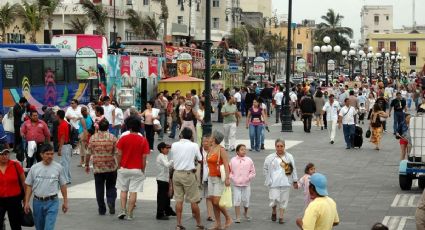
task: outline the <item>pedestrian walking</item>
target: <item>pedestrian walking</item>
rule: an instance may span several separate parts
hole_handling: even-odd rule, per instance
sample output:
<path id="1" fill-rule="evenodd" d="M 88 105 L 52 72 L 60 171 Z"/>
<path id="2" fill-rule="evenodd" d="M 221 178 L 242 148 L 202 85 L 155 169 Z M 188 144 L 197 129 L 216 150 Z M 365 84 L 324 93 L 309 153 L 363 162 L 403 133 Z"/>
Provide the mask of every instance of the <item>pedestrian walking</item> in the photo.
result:
<path id="1" fill-rule="evenodd" d="M 199 106 L 200 100 L 197 94 L 197 91 L 194 89 L 192 89 L 191 92 L 191 98 L 193 106 L 193 108 L 196 112 L 197 111 L 199 110 Z"/>
<path id="2" fill-rule="evenodd" d="M 311 94 L 304 95 L 300 102 L 300 110 L 304 126 L 304 132 L 309 133 L 311 132 L 311 128 L 312 116 L 316 111 L 315 103 L 313 99 L 311 98 Z"/>
<path id="3" fill-rule="evenodd" d="M 235 223 L 241 223 L 240 215 L 241 213 L 240 206 L 243 205 L 244 209 L 244 219 L 249 222 L 252 218 L 248 215 L 248 211 L 250 202 L 251 190 L 251 182 L 256 176 L 255 166 L 251 158 L 246 155 L 246 146 L 240 143 L 236 148 L 236 153 L 237 155 L 230 160 L 230 173 L 229 177 L 232 182 L 233 204 L 235 207 L 236 218 Z"/>
<path id="4" fill-rule="evenodd" d="M 222 89 L 220 89 L 218 96 L 218 108 L 217 106 L 218 112 L 218 122 L 223 122 L 223 118 L 221 112 L 221 110 L 223 106 L 226 102 L 226 98 L 224 94 L 224 90 Z"/>
<path id="5" fill-rule="evenodd" d="M 19 100 L 19 102 L 14 105 L 13 110 L 13 114 L 14 134 L 14 152 L 23 151 L 22 138 L 20 131 L 23 123 L 23 116 L 25 113 L 27 103 L 28 103 L 26 98 L 22 96 Z"/>
<path id="6" fill-rule="evenodd" d="M 409 127 L 411 116 L 410 114 L 406 113 L 405 116 L 405 120 L 399 127 L 399 133 L 403 133 L 401 135 L 399 134 L 396 135 L 396 139 L 399 139 L 399 142 L 401 150 L 400 154 L 401 154 L 400 160 L 404 160 L 407 158 L 408 154 L 409 153 L 412 146 L 412 141 L 411 139 Z"/>
<path id="7" fill-rule="evenodd" d="M 202 158 L 198 144 L 191 142 L 193 135 L 191 128 L 184 128 L 181 132 L 181 140 L 172 144 L 170 154 L 170 159 L 173 160 L 173 175 L 172 179 L 173 183 L 174 197 L 176 204 L 177 223 L 176 230 L 182 230 L 186 229 L 182 225 L 183 203 L 185 199 L 190 202 L 192 211 L 197 224 L 196 229 L 205 229 L 202 225 L 199 208 L 198 204 L 200 200 L 200 193 L 197 180 L 195 174 L 196 171 L 195 162 L 202 163 Z"/>
<path id="8" fill-rule="evenodd" d="M 327 178 L 323 174 L 319 173 L 314 173 L 310 178 L 309 192 L 313 200 L 308 206 L 304 213 L 304 218 L 298 218 L 296 222 L 298 227 L 305 230 L 308 229 L 317 229 L 330 230 L 335 226 L 339 224 L 339 217 L 336 204 L 334 200 L 328 196 L 327 185 Z M 320 213 L 320 215 L 317 214 Z"/>
<path id="9" fill-rule="evenodd" d="M 211 136 L 210 134 L 203 136 L 201 147 L 200 149 L 202 157 L 202 165 L 201 170 L 202 186 L 201 184 L 202 193 L 201 195 L 205 200 L 207 212 L 207 221 L 214 221 L 213 216 L 213 212 L 212 201 L 210 197 L 208 195 L 208 175 L 209 177 L 208 165 L 207 160 L 209 151 L 211 150 L 212 141 Z"/>
<path id="10" fill-rule="evenodd" d="M 72 146 L 70 142 L 71 140 L 70 132 L 71 126 L 68 122 L 64 120 L 65 118 L 65 113 L 62 109 L 57 112 L 57 116 L 59 120 L 58 133 L 58 156 L 61 156 L 61 162 L 60 162 L 63 168 L 64 172 L 64 176 L 67 183 L 67 184 L 71 184 L 72 177 L 71 176 L 71 169 L 70 169 L 72 150 Z"/>
<path id="11" fill-rule="evenodd" d="M 309 204 L 312 200 L 312 199 L 309 192 L 310 178 L 316 171 L 315 165 L 312 163 L 308 163 L 305 168 L 304 173 L 305 173 L 303 177 L 300 178 L 298 182 L 298 186 L 299 188 L 303 188 L 304 192 L 304 210 L 306 209 Z"/>
<path id="12" fill-rule="evenodd" d="M 234 88 L 235 90 L 235 94 L 232 96 L 235 98 L 236 106 L 239 112 L 243 111 L 240 109 L 242 108 L 241 106 L 242 100 L 241 89 L 236 87 Z"/>
<path id="13" fill-rule="evenodd" d="M 108 207 L 110 215 L 115 215 L 115 203 L 117 196 L 116 184 L 117 178 L 117 165 L 116 161 L 117 151 L 116 145 L 117 141 L 116 137 L 112 134 L 108 132 L 109 128 L 109 122 L 104 118 L 99 124 L 99 131 L 92 136 L 91 137 L 87 148 L 88 150 L 85 161 L 85 168 L 87 175 L 90 171 L 90 157 L 93 162 L 93 169 L 95 184 L 96 199 L 98 206 L 98 215 L 105 215 Z M 105 204 L 105 189 L 106 191 L 106 195 L 107 207 Z"/>
<path id="14" fill-rule="evenodd" d="M 195 126 L 196 126 L 198 122 L 203 122 L 199 117 L 199 116 L 196 111 L 193 110 L 192 105 L 193 105 L 191 100 L 186 100 L 185 103 L 185 107 L 181 114 L 180 113 L 181 126 L 181 130 L 182 130 L 187 127 L 187 128 L 191 129 L 193 136 L 192 135 L 193 140 L 191 141 L 195 141 L 196 133 L 196 131 Z"/>
<path id="15" fill-rule="evenodd" d="M 207 159 L 209 175 L 208 178 L 208 194 L 212 201 L 212 205 L 214 210 L 215 222 L 214 228 L 221 229 L 221 212 L 225 218 L 225 223 L 224 227 L 227 228 L 232 224 L 232 220 L 226 208 L 219 205 L 220 199 L 225 187 L 230 187 L 229 168 L 229 159 L 227 151 L 219 144 L 224 140 L 224 135 L 220 132 L 215 130 L 212 134 L 211 149 L 208 155 Z M 225 175 L 222 175 L 220 168 L 222 164 L 224 167 Z M 224 177 L 224 180 L 221 179 Z"/>
<path id="16" fill-rule="evenodd" d="M 26 186 L 24 211 L 28 214 L 30 210 L 30 200 L 32 195 L 34 194 L 33 205 L 33 215 L 36 230 L 51 230 L 55 229 L 55 225 L 58 213 L 59 205 L 58 193 L 61 192 L 63 201 L 61 209 L 65 214 L 68 210 L 67 182 L 65 178 L 64 171 L 61 165 L 53 160 L 54 156 L 53 147 L 49 144 L 43 144 L 40 148 L 40 150 L 42 161 L 34 165 L 30 170 L 25 181 Z"/>
<path id="17" fill-rule="evenodd" d="M 231 96 L 227 98 L 227 102 L 223 107 L 221 111 L 223 118 L 224 140 L 225 145 L 225 149 L 228 151 L 234 151 L 236 146 L 236 130 L 240 120 L 241 116 L 237 108 L 235 98 Z"/>
<path id="18" fill-rule="evenodd" d="M 315 94 L 314 98 L 315 108 L 317 108 L 314 114 L 315 116 L 316 122 L 316 126 L 322 130 L 323 130 L 323 114 L 321 110 L 320 112 L 320 108 L 323 108 L 325 103 L 325 99 L 324 101 L 322 90 L 321 92 L 320 87 L 319 89 Z"/>
<path id="19" fill-rule="evenodd" d="M 133 220 L 133 213 L 137 198 L 137 192 L 143 192 L 143 186 L 145 178 L 146 159 L 149 152 L 150 154 L 149 145 L 145 137 L 139 134 L 141 127 L 141 121 L 135 118 L 130 118 L 127 123 L 127 127 L 130 132 L 126 135 L 121 137 L 118 141 L 116 146 L 118 150 L 117 160 L 119 167 L 117 174 L 117 179 L 116 188 L 120 190 L 121 211 L 118 215 L 119 219 Z M 127 203 L 128 193 L 130 193 L 128 204 Z"/>
<path id="20" fill-rule="evenodd" d="M 123 112 L 118 103 L 116 100 L 112 100 L 111 105 L 115 107 L 115 122 L 113 125 L 114 133 L 112 133 L 114 136 L 118 138 L 121 133 L 121 126 L 123 125 L 124 117 Z"/>
<path id="21" fill-rule="evenodd" d="M 254 150 L 258 152 L 260 151 L 261 143 L 261 135 L 265 125 L 267 126 L 267 116 L 265 112 L 260 106 L 258 99 L 254 99 L 252 107 L 249 110 L 247 116 L 246 122 L 246 126 L 247 130 L 249 127 L 250 145 L 250 151 L 254 151 Z"/>
<path id="22" fill-rule="evenodd" d="M 93 121 L 91 117 L 88 112 L 88 110 L 86 106 L 82 106 L 81 111 L 82 117 L 79 122 L 79 131 L 78 129 L 79 135 L 79 140 L 80 158 L 80 162 L 79 167 L 84 167 L 85 159 L 85 157 L 87 153 L 87 147 L 89 140 L 90 136 L 94 134 L 94 126 Z"/>
<path id="23" fill-rule="evenodd" d="M 327 124 L 330 125 L 330 129 L 328 129 L 328 133 L 330 138 L 330 143 L 334 145 L 336 130 L 338 119 L 338 112 L 340 108 L 339 102 L 335 101 L 335 97 L 332 93 L 329 97 L 329 101 L 325 103 L 325 104 L 322 109 L 322 113 L 326 113 L 326 116 Z"/>
<path id="24" fill-rule="evenodd" d="M 6 212 L 8 215 L 9 222 L 11 230 L 21 230 L 22 206 L 23 199 L 25 194 L 23 193 L 21 188 L 25 188 L 25 178 L 24 171 L 21 165 L 16 161 L 10 159 L 10 150 L 4 145 L 0 145 L 0 184 L 2 185 L 0 188 L 0 229 L 3 229 Z"/>
<path id="25" fill-rule="evenodd" d="M 353 147 L 352 145 L 355 131 L 355 116 L 357 113 L 356 109 L 350 105 L 350 101 L 347 97 L 344 101 L 345 104 L 343 108 L 339 111 L 338 120 L 338 126 L 339 130 L 342 126 L 343 128 L 344 137 L 346 145 L 346 149 L 349 149 Z"/>
<path id="26" fill-rule="evenodd" d="M 393 128 L 394 132 L 393 133 L 394 135 L 399 134 L 400 134 L 398 130 L 400 125 L 404 122 L 405 118 L 405 112 L 407 112 L 406 101 L 403 97 L 402 99 L 401 93 L 399 92 L 396 93 L 396 97 L 395 99 L 391 101 L 388 115 L 390 118 L 392 109 L 394 108 L 394 114 L 393 121 L 394 119 Z"/>
<path id="27" fill-rule="evenodd" d="M 154 135 L 155 137 L 154 126 L 153 121 L 159 117 L 153 115 L 152 108 L 153 102 L 148 101 L 147 103 L 146 101 L 146 108 L 140 116 L 144 118 L 144 122 L 145 136 L 147 138 L 150 150 L 153 151 L 154 147 Z"/>
<path id="28" fill-rule="evenodd" d="M 50 143 L 50 133 L 46 123 L 38 118 L 39 117 L 38 112 L 34 110 L 35 111 L 30 111 L 30 119 L 26 120 L 20 128 L 21 137 L 25 139 L 29 143 L 33 143 L 30 145 L 35 145 L 36 149 L 33 153 L 32 157 L 30 151 L 26 152 L 26 156 L 27 168 L 31 168 L 35 161 L 39 163 L 42 159 L 40 155 L 40 147 L 45 143 Z"/>
<path id="29" fill-rule="evenodd" d="M 105 96 L 102 101 L 103 101 L 103 103 L 102 107 L 104 110 L 104 116 L 108 122 L 109 124 L 109 132 L 111 133 L 115 133 L 114 127 L 116 115 L 115 105 L 114 107 L 111 103 L 111 99 L 109 96 Z"/>
<path id="30" fill-rule="evenodd" d="M 378 150 L 380 149 L 380 144 L 383 130 L 381 118 L 386 118 L 388 117 L 387 113 L 384 112 L 378 104 L 375 104 L 371 116 L 370 122 L 371 136 L 370 141 L 376 146 L 375 149 Z"/>
<path id="31" fill-rule="evenodd" d="M 265 186 L 267 186 L 269 190 L 269 194 L 270 206 L 272 209 L 271 221 L 277 221 L 277 209 L 279 209 L 279 224 L 284 224 L 284 213 L 287 207 L 289 199 L 290 189 L 292 185 L 294 189 L 298 189 L 298 180 L 297 173 L 293 156 L 285 150 L 285 141 L 278 138 L 275 142 L 275 146 L 276 152 L 269 155 L 265 158 L 264 164 L 263 171 L 265 178 Z"/>
<path id="32" fill-rule="evenodd" d="M 70 105 L 67 109 L 65 113 L 65 117 L 67 120 L 73 127 L 72 131 L 77 132 L 78 132 L 79 128 L 79 122 L 82 117 L 81 110 L 81 106 L 79 106 L 79 104 L 78 100 L 74 99 L 72 99 L 70 103 Z M 77 146 L 73 146 L 73 153 L 76 154 L 80 154 L 79 145 L 75 145 Z M 72 134 L 71 137 L 75 137 L 78 138 L 78 134 Z M 78 142 L 78 140 L 75 141 Z"/>
<path id="33" fill-rule="evenodd" d="M 275 106 L 275 112 L 276 114 L 275 123 L 279 123 L 280 120 L 281 122 L 280 110 L 281 112 L 282 101 L 284 97 L 283 91 L 283 87 L 279 85 L 278 88 L 278 90 L 274 96 Z"/>
<path id="34" fill-rule="evenodd" d="M 2 120 L 2 122 L 5 133 L 7 137 L 7 142 L 9 146 L 14 146 L 14 131 L 15 133 L 14 125 L 13 108 L 9 108 L 9 110 L 5 115 Z"/>
<path id="35" fill-rule="evenodd" d="M 173 160 L 168 160 L 168 156 L 171 146 L 171 145 L 160 142 L 157 147 L 159 153 L 156 159 L 156 165 L 158 169 L 159 173 L 158 173 L 156 178 L 157 182 L 157 203 L 156 220 L 168 220 L 170 216 L 176 216 L 176 214 L 170 205 L 169 186 L 170 177 L 169 170 L 173 163 Z"/>
<path id="36" fill-rule="evenodd" d="M 166 98 L 164 96 L 162 92 L 160 92 L 159 94 L 158 92 L 156 99 L 154 103 L 154 108 L 159 109 L 158 117 L 158 121 L 159 119 L 161 125 L 161 129 L 159 133 L 159 140 L 163 140 L 165 130 L 166 126 L 165 127 L 166 119 L 166 110 L 168 102 Z"/>
<path id="37" fill-rule="evenodd" d="M 387 110 L 389 106 L 388 101 L 384 96 L 384 94 L 380 94 L 376 100 L 375 103 L 379 105 L 381 108 L 381 110 L 385 111 Z M 386 131 L 387 133 L 386 124 L 386 119 L 381 119 L 383 128 L 385 133 Z"/>

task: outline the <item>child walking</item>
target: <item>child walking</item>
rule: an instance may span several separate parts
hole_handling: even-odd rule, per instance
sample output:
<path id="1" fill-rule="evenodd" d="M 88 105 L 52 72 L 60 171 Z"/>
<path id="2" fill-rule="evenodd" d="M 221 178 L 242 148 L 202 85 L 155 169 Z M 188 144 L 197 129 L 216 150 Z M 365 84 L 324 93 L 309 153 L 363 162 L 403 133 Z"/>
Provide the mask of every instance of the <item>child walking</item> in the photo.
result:
<path id="1" fill-rule="evenodd" d="M 230 178 L 232 182 L 233 186 L 233 203 L 235 207 L 236 218 L 235 223 L 241 223 L 240 214 L 240 209 L 241 203 L 244 207 L 244 217 L 246 221 L 250 221 L 252 219 L 248 214 L 248 210 L 251 190 L 250 183 L 254 178 L 256 174 L 254 164 L 251 158 L 246 156 L 246 146 L 242 144 L 238 144 L 236 150 L 237 156 L 233 157 L 230 162 Z"/>
<path id="2" fill-rule="evenodd" d="M 311 175 L 315 173 L 316 171 L 315 165 L 312 163 L 308 163 L 305 168 L 305 175 L 299 179 L 298 184 L 298 186 L 303 188 L 304 190 L 304 201 L 305 205 L 304 209 L 306 209 L 309 204 L 312 200 L 310 196 L 309 189 L 310 179 Z"/>
<path id="3" fill-rule="evenodd" d="M 156 164 L 159 172 L 156 178 L 158 187 L 157 192 L 157 208 L 156 219 L 161 220 L 168 220 L 170 216 L 176 216 L 176 214 L 173 210 L 170 205 L 169 188 L 169 169 L 172 164 L 172 160 L 169 161 L 167 156 L 170 150 L 171 146 L 162 142 L 157 145 L 159 153 L 156 159 Z"/>

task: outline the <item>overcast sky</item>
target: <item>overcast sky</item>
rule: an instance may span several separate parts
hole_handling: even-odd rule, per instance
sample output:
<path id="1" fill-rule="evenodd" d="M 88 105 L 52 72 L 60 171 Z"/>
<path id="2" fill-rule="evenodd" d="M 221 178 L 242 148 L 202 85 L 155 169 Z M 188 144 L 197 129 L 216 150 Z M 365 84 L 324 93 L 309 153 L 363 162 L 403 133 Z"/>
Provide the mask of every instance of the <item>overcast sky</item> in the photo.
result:
<path id="1" fill-rule="evenodd" d="M 330 8 L 334 9 L 336 13 L 342 14 L 345 17 L 342 22 L 343 26 L 351 27 L 354 32 L 354 37 L 357 41 L 360 37 L 360 26 L 361 22 L 360 17 L 360 12 L 363 5 L 393 5 L 394 22 L 394 28 L 400 28 L 404 25 L 408 26 L 412 26 L 412 0 L 293 0 L 293 22 L 299 23 L 304 19 L 311 19 L 316 20 L 316 24 L 322 22 L 320 17 L 326 14 L 327 10 Z M 425 8 L 425 0 L 416 0 L 416 19 L 417 25 L 425 25 L 425 14 L 422 13 Z M 273 5 L 272 10 L 277 9 L 277 14 L 288 14 L 288 0 L 272 0 Z"/>

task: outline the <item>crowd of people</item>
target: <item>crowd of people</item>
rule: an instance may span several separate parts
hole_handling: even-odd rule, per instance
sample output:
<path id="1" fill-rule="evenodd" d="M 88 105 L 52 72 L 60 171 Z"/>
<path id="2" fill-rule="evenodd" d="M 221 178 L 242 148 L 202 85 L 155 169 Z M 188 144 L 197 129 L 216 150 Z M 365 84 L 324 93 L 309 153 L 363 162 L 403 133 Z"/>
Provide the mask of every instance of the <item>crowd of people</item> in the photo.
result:
<path id="1" fill-rule="evenodd" d="M 275 123 L 281 122 L 281 111 L 286 99 L 282 86 L 268 84 L 262 89 L 255 84 L 248 87 L 221 90 L 218 95 L 217 121 L 223 123 L 222 132 L 216 130 L 210 135 L 203 135 L 202 130 L 205 111 L 205 98 L 194 90 L 184 95 L 178 90 L 170 95 L 168 91 L 159 92 L 154 101 L 148 101 L 143 112 L 131 107 L 123 112 L 117 101 L 107 96 L 82 106 L 74 98 L 67 109 L 43 106 L 41 115 L 24 97 L 3 117 L 0 129 L 0 174 L 9 179 L 0 182 L 12 189 L 0 188 L 0 220 L 8 212 L 11 229 L 20 229 L 20 216 L 22 212 L 31 213 L 30 202 L 32 197 L 32 211 L 36 229 L 53 229 L 59 208 L 58 192 L 63 196 L 62 212 L 68 212 L 67 185 L 72 184 L 71 155 L 80 154 L 80 166 L 88 173 L 93 170 L 99 215 L 116 214 L 115 203 L 120 189 L 118 219 L 133 220 L 138 192 L 143 192 L 147 156 L 154 150 L 155 134 L 160 142 L 155 148 L 160 152 L 156 158 L 158 190 L 156 220 L 168 220 L 170 216 L 177 216 L 176 229 L 185 229 L 182 224 L 183 201 L 190 203 L 197 229 L 204 229 L 200 215 L 199 203 L 203 197 L 207 208 L 207 221 L 214 222 L 212 229 L 226 228 L 233 224 L 252 220 L 249 210 L 251 190 L 250 183 L 256 176 L 255 166 L 247 151 L 261 152 L 265 147 L 265 132 L 275 112 Z M 387 131 L 386 118 L 393 116 L 393 135 L 399 140 L 401 148 L 401 159 L 405 159 L 410 148 L 409 123 L 413 103 L 417 112 L 425 112 L 425 103 L 422 92 L 424 86 L 420 78 L 410 82 L 389 79 L 369 84 L 362 82 L 337 82 L 327 87 L 315 82 L 308 82 L 294 86 L 289 94 L 290 109 L 293 120 L 302 119 L 305 133 L 311 133 L 313 120 L 318 132 L 328 130 L 330 144 L 334 144 L 337 128 L 342 128 L 346 149 L 361 147 L 356 135 L 358 127 L 366 127 L 370 133 L 370 141 L 379 151 L 382 135 Z M 285 141 L 278 138 L 275 142 L 275 151 L 265 158 L 263 170 L 271 212 L 271 220 L 283 225 L 291 188 L 303 188 L 305 199 L 305 215 L 297 220 L 297 225 L 302 229 L 330 229 L 339 222 L 336 204 L 328 195 L 326 177 L 316 171 L 314 164 L 310 163 L 305 167 L 305 175 L 299 179 L 295 165 L 294 156 L 285 150 Z M 236 145 L 236 130 L 244 116 L 249 132 L 250 146 Z M 221 203 L 222 197 L 230 186 L 233 192 L 232 201 L 235 207 L 235 219 Z M 25 161 L 27 173 L 20 163 L 10 160 L 11 146 L 21 164 Z M 170 139 L 180 139 L 171 145 L 164 142 L 164 135 L 168 134 Z M 170 204 L 170 198 L 175 198 L 176 204 L 174 211 Z M 316 216 L 315 212 L 326 212 L 323 218 Z M 60 158 L 60 164 L 54 161 L 55 152 Z M 229 152 L 235 152 L 235 156 L 231 158 Z M 225 217 L 222 224 L 221 214 Z"/>

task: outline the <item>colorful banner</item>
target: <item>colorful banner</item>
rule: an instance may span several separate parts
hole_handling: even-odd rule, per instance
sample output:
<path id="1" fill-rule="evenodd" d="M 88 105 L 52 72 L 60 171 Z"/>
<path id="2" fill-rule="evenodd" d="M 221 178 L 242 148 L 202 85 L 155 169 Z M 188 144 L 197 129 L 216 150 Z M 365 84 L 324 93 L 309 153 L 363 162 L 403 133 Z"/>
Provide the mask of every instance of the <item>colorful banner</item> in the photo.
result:
<path id="1" fill-rule="evenodd" d="M 94 49 L 96 53 L 99 58 L 102 58 L 102 41 L 103 37 L 101 36 L 78 36 L 77 46 L 77 50 L 78 49 L 82 47 L 90 47 Z M 76 37 L 73 38 L 76 39 Z"/>
<path id="2" fill-rule="evenodd" d="M 177 63 L 177 75 L 180 76 L 192 76 L 192 61 L 190 60 L 178 60 Z"/>
<path id="3" fill-rule="evenodd" d="M 85 47 L 78 49 L 76 53 L 76 74 L 77 74 L 76 78 L 79 80 L 97 79 L 97 56 L 95 52 L 92 48 L 88 47 Z"/>
<path id="4" fill-rule="evenodd" d="M 149 57 L 149 77 L 154 78 L 156 78 L 158 75 L 158 58 L 156 57 Z"/>
<path id="5" fill-rule="evenodd" d="M 121 56 L 121 58 L 120 63 L 121 61 L 120 72 L 122 77 L 129 77 L 130 75 L 131 70 L 130 65 L 131 61 L 130 63 L 130 56 Z"/>

